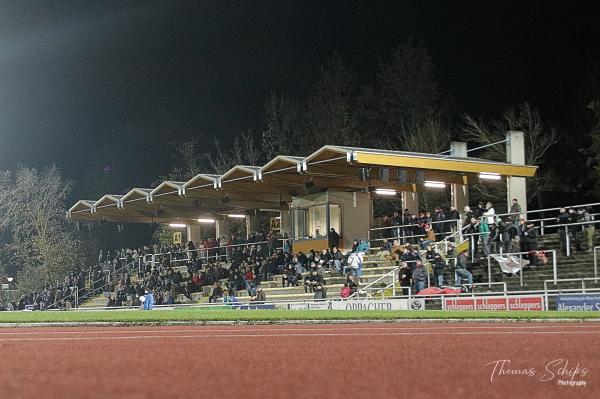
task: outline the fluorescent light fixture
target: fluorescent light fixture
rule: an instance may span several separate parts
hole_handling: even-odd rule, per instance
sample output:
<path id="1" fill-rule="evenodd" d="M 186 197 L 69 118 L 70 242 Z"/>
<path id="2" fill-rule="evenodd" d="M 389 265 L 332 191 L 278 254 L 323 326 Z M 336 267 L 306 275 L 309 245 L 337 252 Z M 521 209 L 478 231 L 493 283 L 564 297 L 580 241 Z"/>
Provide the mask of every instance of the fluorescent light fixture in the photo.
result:
<path id="1" fill-rule="evenodd" d="M 396 195 L 397 194 L 396 190 L 391 189 L 387 189 L 379 188 L 374 190 L 375 194 L 381 195 L 392 196 Z"/>
<path id="2" fill-rule="evenodd" d="M 243 214 L 228 214 L 227 216 L 231 218 L 244 218 L 247 216 Z"/>
<path id="3" fill-rule="evenodd" d="M 171 223 L 170 222 L 169 227 L 174 228 L 186 228 L 187 226 L 186 224 L 178 223 Z"/>
<path id="4" fill-rule="evenodd" d="M 281 218 L 281 216 L 277 216 L 274 218 L 280 220 Z"/>
<path id="5" fill-rule="evenodd" d="M 480 179 L 493 180 L 500 180 L 501 178 L 500 174 L 496 173 L 489 173 L 483 172 L 478 174 Z"/>
<path id="6" fill-rule="evenodd" d="M 208 224 L 216 222 L 215 221 L 215 219 L 209 218 L 199 218 L 196 220 L 200 223 L 204 223 Z"/>
<path id="7" fill-rule="evenodd" d="M 437 181 L 425 181 L 424 184 L 425 187 L 434 188 L 445 188 L 446 186 L 447 185 L 443 182 Z"/>

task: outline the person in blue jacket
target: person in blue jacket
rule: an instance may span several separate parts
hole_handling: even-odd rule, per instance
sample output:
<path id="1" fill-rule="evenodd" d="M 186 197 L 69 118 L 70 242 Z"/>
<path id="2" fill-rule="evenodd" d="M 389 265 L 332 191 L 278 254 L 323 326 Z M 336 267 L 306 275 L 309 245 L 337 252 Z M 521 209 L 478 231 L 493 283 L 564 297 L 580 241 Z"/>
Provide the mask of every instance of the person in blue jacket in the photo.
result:
<path id="1" fill-rule="evenodd" d="M 146 310 L 152 310 L 154 305 L 154 297 L 151 291 L 146 291 L 145 295 L 145 299 L 143 305 L 143 309 Z"/>

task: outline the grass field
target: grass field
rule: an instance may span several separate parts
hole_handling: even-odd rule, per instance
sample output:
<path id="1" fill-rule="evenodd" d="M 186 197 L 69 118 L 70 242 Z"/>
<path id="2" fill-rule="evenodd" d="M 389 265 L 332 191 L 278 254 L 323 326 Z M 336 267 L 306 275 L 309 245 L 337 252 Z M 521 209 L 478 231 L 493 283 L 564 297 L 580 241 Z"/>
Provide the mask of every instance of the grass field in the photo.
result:
<path id="1" fill-rule="evenodd" d="M 150 323 L 187 322 L 222 321 L 259 321 L 274 322 L 292 320 L 386 320 L 407 319 L 411 320 L 428 319 L 495 319 L 518 320 L 526 321 L 532 319 L 562 319 L 573 320 L 600 319 L 598 314 L 594 312 L 522 311 L 438 311 L 434 310 L 416 311 L 363 311 L 301 310 L 244 310 L 222 309 L 217 310 L 195 309 L 181 309 L 177 310 L 165 310 L 143 311 L 139 310 L 123 311 L 116 310 L 108 311 L 56 311 L 34 312 L 0 312 L 0 323 L 20 323 L 75 322 L 108 322 L 137 324 Z"/>

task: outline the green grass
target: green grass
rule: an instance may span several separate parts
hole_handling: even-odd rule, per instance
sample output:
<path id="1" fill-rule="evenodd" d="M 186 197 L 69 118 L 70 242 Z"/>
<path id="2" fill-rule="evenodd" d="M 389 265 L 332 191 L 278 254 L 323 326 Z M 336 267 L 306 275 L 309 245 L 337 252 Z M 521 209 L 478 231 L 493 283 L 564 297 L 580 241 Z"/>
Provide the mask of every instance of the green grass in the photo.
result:
<path id="1" fill-rule="evenodd" d="M 522 311 L 438 311 L 434 310 L 416 311 L 364 311 L 272 310 L 230 310 L 182 309 L 177 311 L 165 310 L 143 311 L 139 310 L 129 311 L 66 311 L 24 312 L 0 312 L 0 323 L 31 323 L 54 322 L 118 322 L 135 324 L 152 323 L 166 323 L 171 321 L 184 322 L 225 321 L 269 321 L 273 322 L 289 320 L 358 320 L 433 319 L 480 319 L 485 318 L 514 320 L 547 319 L 554 319 L 558 318 L 572 320 L 594 319 L 600 318 L 600 314 L 594 312 Z"/>

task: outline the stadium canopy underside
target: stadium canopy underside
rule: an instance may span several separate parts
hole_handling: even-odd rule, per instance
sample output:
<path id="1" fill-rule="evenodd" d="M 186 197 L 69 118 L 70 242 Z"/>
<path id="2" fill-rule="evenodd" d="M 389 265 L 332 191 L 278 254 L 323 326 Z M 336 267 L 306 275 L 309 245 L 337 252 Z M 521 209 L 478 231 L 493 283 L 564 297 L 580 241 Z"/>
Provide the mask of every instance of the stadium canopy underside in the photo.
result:
<path id="1" fill-rule="evenodd" d="M 474 158 L 466 158 L 418 153 L 338 146 L 325 146 L 306 157 L 279 155 L 261 167 L 237 165 L 221 175 L 209 174 L 199 174 L 186 182 L 166 181 L 154 188 L 135 188 L 122 195 L 105 195 L 98 200 L 80 200 L 69 209 L 68 216 L 73 221 L 103 221 L 119 223 L 169 223 L 178 221 L 195 220 L 205 215 L 215 215 L 252 210 L 287 210 L 292 198 L 315 192 L 327 190 L 347 192 L 368 192 L 378 189 L 388 189 L 400 192 L 416 192 L 428 190 L 424 182 L 442 182 L 449 184 L 471 185 L 477 182 L 481 173 L 512 177 L 532 177 L 538 167 L 498 162 Z"/>

